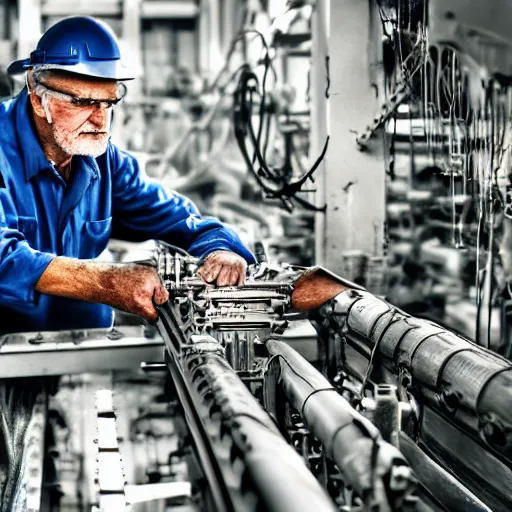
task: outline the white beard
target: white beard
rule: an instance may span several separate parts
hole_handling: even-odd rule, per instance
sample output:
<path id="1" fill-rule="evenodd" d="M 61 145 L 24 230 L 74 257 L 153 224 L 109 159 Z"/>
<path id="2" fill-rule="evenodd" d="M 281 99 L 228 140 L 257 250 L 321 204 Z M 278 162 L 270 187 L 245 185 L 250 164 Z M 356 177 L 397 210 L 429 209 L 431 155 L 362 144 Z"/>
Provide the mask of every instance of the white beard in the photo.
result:
<path id="1" fill-rule="evenodd" d="M 79 134 L 86 132 L 94 132 L 98 129 L 87 124 L 80 127 L 76 132 L 70 133 L 57 126 L 53 125 L 53 137 L 56 143 L 63 152 L 69 155 L 74 155 L 91 156 L 95 158 L 103 154 L 107 150 L 108 142 L 110 138 L 110 133 L 106 133 L 93 137 L 82 136 Z"/>
<path id="2" fill-rule="evenodd" d="M 109 134 L 103 134 L 93 139 L 84 137 L 77 135 L 72 137 L 58 128 L 54 128 L 53 135 L 56 143 L 62 151 L 69 155 L 79 155 L 97 157 L 105 153 L 108 143 L 110 137 Z"/>

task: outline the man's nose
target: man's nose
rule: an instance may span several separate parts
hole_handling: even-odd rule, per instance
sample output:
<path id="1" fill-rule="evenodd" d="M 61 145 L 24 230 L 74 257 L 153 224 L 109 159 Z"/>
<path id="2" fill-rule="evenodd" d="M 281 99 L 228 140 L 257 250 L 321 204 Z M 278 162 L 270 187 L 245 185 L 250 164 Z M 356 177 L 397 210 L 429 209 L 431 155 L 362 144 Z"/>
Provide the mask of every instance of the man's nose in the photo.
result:
<path id="1" fill-rule="evenodd" d="M 93 123 L 97 127 L 104 130 L 107 126 L 108 120 L 110 116 L 110 110 L 99 106 L 94 106 L 90 116 L 89 121 Z"/>

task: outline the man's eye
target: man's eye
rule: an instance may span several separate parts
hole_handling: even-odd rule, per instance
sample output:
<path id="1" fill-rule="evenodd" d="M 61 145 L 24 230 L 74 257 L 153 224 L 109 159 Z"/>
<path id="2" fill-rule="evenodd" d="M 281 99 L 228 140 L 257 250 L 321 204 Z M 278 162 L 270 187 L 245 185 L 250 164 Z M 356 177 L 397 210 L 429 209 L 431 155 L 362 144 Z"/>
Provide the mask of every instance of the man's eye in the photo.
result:
<path id="1" fill-rule="evenodd" d="M 79 98 L 73 98 L 72 102 L 74 105 L 81 106 L 90 106 L 93 104 L 90 100 Z"/>
<path id="2" fill-rule="evenodd" d="M 90 99 L 78 98 L 74 98 L 72 103 L 78 106 L 87 107 L 93 107 L 98 106 L 107 108 L 111 108 L 113 105 L 117 104 L 119 100 L 100 100 Z"/>

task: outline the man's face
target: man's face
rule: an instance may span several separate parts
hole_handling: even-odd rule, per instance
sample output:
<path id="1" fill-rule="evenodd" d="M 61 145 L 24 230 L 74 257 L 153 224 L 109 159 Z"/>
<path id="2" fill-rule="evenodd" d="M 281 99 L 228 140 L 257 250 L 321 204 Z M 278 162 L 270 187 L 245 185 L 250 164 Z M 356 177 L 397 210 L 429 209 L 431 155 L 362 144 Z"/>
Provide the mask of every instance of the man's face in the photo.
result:
<path id="1" fill-rule="evenodd" d="M 70 102 L 49 95 L 48 105 L 52 120 L 51 128 L 54 140 L 58 147 L 68 155 L 83 155 L 97 157 L 106 151 L 110 133 L 111 110 L 99 105 L 89 106 L 76 105 Z M 85 79 L 79 77 L 50 74 L 44 81 L 45 85 L 54 90 L 77 97 L 86 99 L 113 100 L 117 99 L 118 87 L 117 82 Z"/>

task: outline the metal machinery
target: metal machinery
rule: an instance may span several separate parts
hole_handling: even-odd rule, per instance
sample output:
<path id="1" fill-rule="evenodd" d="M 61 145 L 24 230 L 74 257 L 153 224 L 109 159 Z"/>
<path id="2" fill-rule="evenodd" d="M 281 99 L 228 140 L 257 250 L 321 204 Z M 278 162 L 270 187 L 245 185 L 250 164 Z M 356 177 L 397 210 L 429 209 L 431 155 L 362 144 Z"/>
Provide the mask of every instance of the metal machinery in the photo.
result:
<path id="1" fill-rule="evenodd" d="M 387 212 L 391 277 L 387 298 L 412 314 L 428 315 L 485 346 L 508 356 L 510 352 L 509 319 L 510 299 L 504 274 L 510 274 L 509 260 L 510 116 L 511 71 L 509 59 L 511 39 L 501 20 L 512 17 L 511 4 L 500 2 L 474 2 L 426 0 L 407 2 L 380 0 L 376 2 L 384 36 L 383 58 L 384 74 L 389 94 L 384 96 L 384 113 L 376 124 L 384 128 L 384 142 L 386 146 L 387 196 Z M 374 127 L 358 139 L 363 142 L 377 133 Z M 406 96 L 394 101 L 402 91 Z"/>
<path id="2" fill-rule="evenodd" d="M 265 100 L 265 82 L 272 58 L 263 36 L 262 77 L 245 63 L 218 91 L 234 100 L 227 108 L 234 129 L 225 140 L 237 143 L 256 190 L 287 208 L 306 208 L 318 221 L 316 233 L 330 239 L 323 262 L 387 298 L 389 302 L 319 267 L 312 269 L 262 264 L 252 268 L 242 288 L 214 288 L 196 277 L 197 261 L 160 246 L 156 264 L 172 299 L 159 309 L 158 334 L 150 327 L 116 327 L 113 331 L 16 334 L 0 340 L 0 373 L 5 377 L 53 375 L 132 367 L 144 359 L 143 370 L 164 375 L 167 380 L 162 401 L 148 404 L 146 412 L 175 427 L 178 443 L 145 471 L 146 483 L 126 483 L 126 465 L 119 437 L 116 398 L 108 390 L 97 393 L 97 508 L 107 511 L 123 511 L 157 499 L 165 507 L 195 511 L 459 511 L 511 511 L 511 361 L 415 313 L 445 320 L 458 314 L 458 330 L 511 357 L 510 289 L 499 295 L 495 284 L 497 237 L 504 230 L 501 254 L 509 255 L 511 187 L 504 177 L 510 170 L 510 116 L 511 108 L 510 29 L 511 6 L 497 0 L 467 4 L 464 0 L 373 1 L 370 35 L 345 12 L 366 13 L 367 2 L 332 0 L 331 46 L 374 36 L 380 46 L 371 68 L 372 82 L 379 90 L 380 112 L 355 141 L 339 134 L 353 133 L 352 118 L 373 107 L 361 94 L 361 83 L 369 87 L 365 65 L 356 50 L 341 55 L 327 55 L 326 31 L 319 14 L 313 22 L 313 95 L 316 99 L 311 169 L 296 173 L 290 159 L 291 137 L 285 137 L 283 162 L 266 160 L 267 134 L 252 124 L 255 113 L 280 112 L 278 100 Z M 2 473 L 9 504 L 22 493 L 35 511 L 41 499 L 43 441 L 39 435 L 22 442 L 26 424 L 8 436 L 10 423 L 2 418 L 1 426 L 8 441 L 8 459 L 29 461 Z M 386 182 L 379 153 L 370 166 L 371 146 L 383 133 L 388 184 L 387 227 L 389 258 L 400 269 L 394 287 L 384 289 L 389 276 L 382 253 L 384 235 L 383 192 L 375 201 L 378 212 L 369 212 L 368 189 L 379 192 Z M 294 298 L 305 275 L 337 290 L 306 312 L 294 310 Z M 244 173 L 236 171 L 237 178 L 216 207 L 271 225 L 264 212 L 237 200 Z M 222 99 L 169 150 L 154 177 L 164 179 L 165 164 L 192 133 L 206 131 Z M 47 389 L 33 396 L 33 432 L 45 423 Z M 305 183 L 324 166 L 318 201 L 310 203 Z M 489 326 L 493 310 L 501 308 L 503 333 L 497 344 Z M 327 161 L 318 167 L 327 148 L 325 101 L 330 101 L 332 140 Z M 290 134 L 292 113 L 283 99 L 281 135 Z M 183 179 L 184 190 L 204 177 L 201 169 Z M 326 1 L 289 3 L 291 7 L 315 3 L 316 13 L 325 12 Z M 13 404 L 10 391 L 0 398 L 4 412 Z M 348 145 L 358 157 L 345 166 Z M 132 427 L 134 436 L 143 430 L 144 417 Z M 27 475 L 24 488 L 14 485 L 21 472 Z M 461 306 L 474 300 L 478 304 L 469 312 Z M 483 319 L 484 305 L 489 309 L 487 325 Z M 244 29 L 233 42 L 243 40 Z"/>
<path id="3" fill-rule="evenodd" d="M 100 471 L 98 505 L 105 510 L 121 510 L 141 500 L 141 494 L 169 498 L 168 504 L 184 503 L 192 510 L 280 511 L 315 510 L 371 511 L 427 510 L 460 511 L 511 511 L 510 384 L 511 362 L 430 320 L 416 318 L 356 285 L 318 268 L 314 271 L 342 288 L 307 316 L 293 311 L 293 297 L 305 268 L 262 265 L 252 269 L 245 287 L 215 289 L 195 276 L 197 261 L 160 249 L 157 267 L 173 299 L 160 310 L 158 329 L 165 345 L 165 362 L 146 363 L 145 370 L 169 372 L 167 395 L 174 419 L 181 418 L 179 448 L 169 454 L 169 466 L 183 468 L 159 473 L 160 483 L 137 489 L 125 485 L 115 435 L 115 402 L 98 406 L 99 455 L 113 471 Z M 366 153 L 381 129 L 385 127 L 386 169 L 390 181 L 387 214 L 390 255 L 405 274 L 405 288 L 419 286 L 408 296 L 401 296 L 399 286 L 381 293 L 410 311 L 441 319 L 477 294 L 476 318 L 483 316 L 482 303 L 490 308 L 487 326 L 477 324 L 471 336 L 491 346 L 490 318 L 493 300 L 496 229 L 507 228 L 510 215 L 506 207 L 502 227 L 496 206 L 510 207 L 502 172 L 509 172 L 510 101 L 509 36 L 504 26 L 494 27 L 487 15 L 492 9 L 470 11 L 464 1 L 397 2 L 375 1 L 378 39 L 384 36 L 381 54 L 385 77 L 381 90 L 382 111 L 356 142 Z M 346 139 L 332 148 L 326 174 L 327 232 L 336 241 L 324 259 L 329 264 L 346 260 L 349 278 L 358 278 L 362 251 L 381 261 L 380 236 L 349 235 L 357 215 L 380 233 L 380 228 L 366 212 L 368 169 L 353 164 L 358 179 L 347 182 L 351 171 L 339 173 L 335 154 L 345 151 Z M 258 170 L 245 142 L 258 140 L 251 125 L 252 97 L 257 77 L 244 66 L 234 92 L 233 117 L 236 137 L 248 168 L 265 194 L 288 206 L 310 174 L 294 177 L 285 166 L 274 170 L 256 150 Z M 339 76 L 332 74 L 333 132 L 349 132 L 334 105 L 352 91 L 348 80 L 340 90 Z M 503 301 L 505 355 L 510 355 L 510 301 Z M 364 238 L 363 248 L 342 255 L 342 242 Z M 326 152 L 321 134 L 315 144 L 315 157 Z M 372 291 L 385 288 L 371 285 L 371 273 L 366 269 L 366 284 Z M 318 74 L 325 79 L 324 59 L 317 59 Z M 375 280 L 380 285 L 389 275 L 382 271 Z M 496 52 L 491 63 L 481 48 Z M 328 99 L 329 86 L 316 88 Z M 306 330 L 312 323 L 318 334 Z M 268 68 L 268 49 L 263 61 Z"/>
<path id="4" fill-rule="evenodd" d="M 294 267 L 273 267 L 263 264 L 252 269 L 244 287 L 217 289 L 195 277 L 196 260 L 160 249 L 157 269 L 173 298 L 159 310 L 158 328 L 165 343 L 165 364 L 145 364 L 147 370 L 167 370 L 172 381 L 167 396 L 182 424 L 179 450 L 170 455 L 176 465 L 180 460 L 188 469 L 166 479 L 143 487 L 154 488 L 152 496 L 172 497 L 188 504 L 187 510 L 216 511 L 294 511 L 301 510 L 388 511 L 417 510 L 510 511 L 511 503 L 507 488 L 511 477 L 510 414 L 512 363 L 431 322 L 411 317 L 357 286 L 319 267 L 309 271 Z M 335 296 L 308 314 L 319 335 L 307 334 L 308 319 L 291 308 L 302 275 L 321 276 L 338 287 Z M 120 478 L 112 484 L 113 470 L 105 470 L 99 480 L 99 507 L 103 510 L 125 510 L 138 494 Z M 115 433 L 115 403 L 98 409 L 99 423 L 109 417 Z M 298 348 L 302 336 L 316 349 L 310 363 Z M 105 432 L 99 438 L 100 457 L 113 453 Z M 119 452 L 109 467 L 121 469 Z"/>

